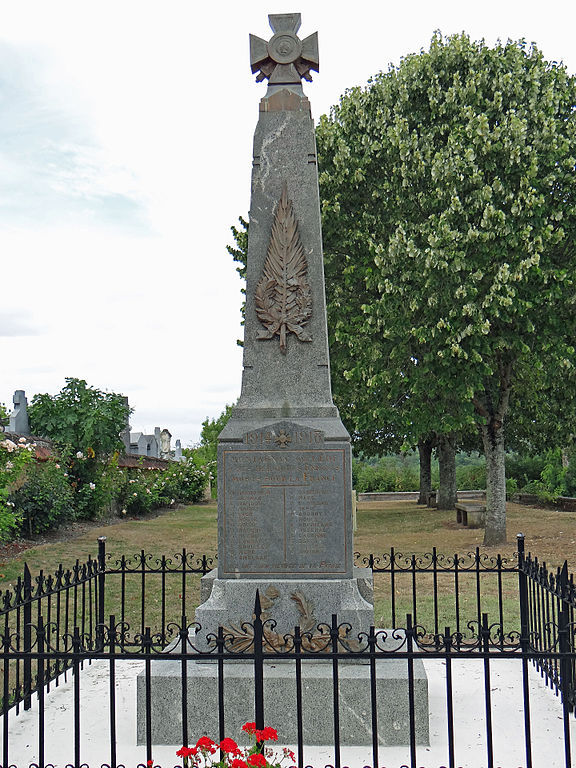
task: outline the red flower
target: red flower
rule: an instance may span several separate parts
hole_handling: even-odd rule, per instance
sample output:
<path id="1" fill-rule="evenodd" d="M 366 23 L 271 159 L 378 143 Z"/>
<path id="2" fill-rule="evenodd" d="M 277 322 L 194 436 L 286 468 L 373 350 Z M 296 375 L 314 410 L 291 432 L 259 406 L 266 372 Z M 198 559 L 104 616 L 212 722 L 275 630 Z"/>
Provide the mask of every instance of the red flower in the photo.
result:
<path id="1" fill-rule="evenodd" d="M 177 751 L 176 755 L 183 758 L 188 757 L 195 756 L 197 753 L 197 748 L 188 747 L 184 746 L 179 750 Z"/>
<path id="2" fill-rule="evenodd" d="M 243 760 L 236 758 L 231 762 L 231 768 L 248 768 L 248 767 L 247 763 Z"/>
<path id="3" fill-rule="evenodd" d="M 267 764 L 266 758 L 260 753 L 256 753 L 248 756 L 247 761 L 251 766 L 260 766 L 263 768 L 265 768 Z"/>
<path id="4" fill-rule="evenodd" d="M 278 740 L 278 736 L 277 732 L 273 727 L 267 726 L 262 730 L 256 731 L 256 741 Z"/>
<path id="5" fill-rule="evenodd" d="M 220 743 L 220 749 L 225 752 L 230 752 L 234 753 L 238 749 L 238 745 L 233 739 L 229 738 L 224 738 Z"/>
<path id="6" fill-rule="evenodd" d="M 242 730 L 250 734 L 254 734 L 256 730 L 256 723 L 254 722 L 247 722 L 242 726 Z"/>
<path id="7" fill-rule="evenodd" d="M 196 747 L 199 749 L 208 751 L 213 755 L 216 751 L 216 745 L 208 736 L 202 736 L 197 742 Z"/>

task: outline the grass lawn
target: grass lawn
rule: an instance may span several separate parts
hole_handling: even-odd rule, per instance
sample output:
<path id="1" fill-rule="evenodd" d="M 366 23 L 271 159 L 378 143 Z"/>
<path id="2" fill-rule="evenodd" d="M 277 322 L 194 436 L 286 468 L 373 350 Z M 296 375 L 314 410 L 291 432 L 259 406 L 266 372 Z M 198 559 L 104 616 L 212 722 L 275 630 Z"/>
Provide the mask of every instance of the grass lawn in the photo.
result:
<path id="1" fill-rule="evenodd" d="M 566 512 L 540 509 L 512 504 L 508 505 L 509 543 L 504 547 L 486 548 L 482 546 L 483 530 L 459 527 L 455 521 L 455 513 L 421 507 L 411 501 L 365 502 L 358 507 L 358 528 L 355 535 L 354 549 L 361 554 L 384 555 L 393 546 L 397 554 L 422 556 L 436 547 L 439 554 L 465 556 L 477 547 L 489 558 L 499 553 L 513 561 L 517 532 L 522 531 L 526 537 L 526 548 L 554 568 L 567 559 L 570 567 L 576 563 L 576 515 Z M 26 561 L 33 575 L 54 573 L 60 564 L 67 568 L 96 555 L 98 536 L 107 536 L 107 549 L 112 563 L 124 556 L 136 555 L 142 551 L 155 557 L 175 555 L 185 547 L 188 553 L 215 555 L 217 547 L 217 506 L 213 503 L 167 510 L 154 517 L 116 521 L 112 524 L 74 526 L 47 536 L 40 542 L 22 542 L 4 547 L 0 553 L 0 587 L 2 591 L 13 587 Z M 411 573 L 399 573 L 396 577 L 394 596 L 397 625 L 404 625 L 406 612 L 417 613 L 417 621 L 433 631 L 436 617 L 441 632 L 447 624 L 455 629 L 455 587 L 453 574 L 440 574 L 437 581 L 438 613 L 434 615 L 432 573 L 418 574 L 416 578 L 417 601 L 413 601 Z M 392 595 L 389 574 L 375 574 L 375 617 L 377 626 L 391 626 Z M 468 619 L 474 620 L 478 613 L 476 573 L 472 572 L 459 575 L 460 612 Z M 506 607 L 506 626 L 512 629 L 517 623 L 517 574 L 505 574 L 500 587 Z M 481 605 L 492 621 L 497 621 L 499 612 L 497 598 L 499 586 L 495 575 L 489 574 L 481 579 Z M 159 604 L 160 577 L 153 575 L 146 582 L 146 623 L 157 627 L 160 622 Z M 167 618 L 178 620 L 179 616 L 180 577 L 174 575 L 167 578 Z M 140 606 L 141 580 L 133 574 L 125 583 L 126 603 L 135 616 Z M 119 577 L 111 576 L 107 578 L 107 598 L 106 613 L 117 612 Z M 195 576 L 188 581 L 186 611 L 190 619 L 199 600 L 199 577 Z"/>

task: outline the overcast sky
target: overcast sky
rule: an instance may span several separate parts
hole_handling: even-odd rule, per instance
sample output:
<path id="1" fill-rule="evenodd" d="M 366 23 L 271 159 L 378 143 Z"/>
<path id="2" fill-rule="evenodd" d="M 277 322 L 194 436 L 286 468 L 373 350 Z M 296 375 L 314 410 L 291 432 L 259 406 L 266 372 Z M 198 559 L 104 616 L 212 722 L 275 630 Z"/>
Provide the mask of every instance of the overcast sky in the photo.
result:
<path id="1" fill-rule="evenodd" d="M 347 87 L 365 84 L 369 77 L 408 54 L 427 47 L 434 29 L 449 34 L 464 31 L 491 44 L 508 38 L 535 41 L 549 60 L 563 61 L 571 72 L 576 71 L 576 12 L 573 0 L 543 3 L 517 0 L 384 2 L 321 0 L 288 4 L 257 0 L 198 3 L 193 0 L 0 0 L 0 217 L 2 265 L 0 288 L 0 401 L 10 406 L 14 389 L 57 394 L 67 376 L 83 378 L 95 387 L 127 395 L 135 413 L 130 417 L 133 430 L 152 431 L 155 426 L 166 427 L 186 446 L 198 441 L 202 420 L 216 416 L 239 395 L 241 375 L 240 282 L 225 245 L 231 242 L 230 226 L 249 210 L 252 137 L 265 84 L 257 84 L 249 69 L 248 34 L 271 37 L 266 14 L 299 11 L 302 15 L 301 38 L 319 31 L 320 71 L 305 88 L 316 119 L 336 103 Z"/>

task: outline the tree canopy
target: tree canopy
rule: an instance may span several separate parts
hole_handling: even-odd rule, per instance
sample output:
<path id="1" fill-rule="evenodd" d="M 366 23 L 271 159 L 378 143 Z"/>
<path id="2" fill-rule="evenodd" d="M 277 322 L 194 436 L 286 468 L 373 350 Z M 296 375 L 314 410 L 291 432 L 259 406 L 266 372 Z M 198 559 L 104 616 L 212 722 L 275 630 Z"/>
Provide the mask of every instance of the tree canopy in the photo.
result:
<path id="1" fill-rule="evenodd" d="M 29 408 L 30 423 L 33 434 L 49 438 L 62 445 L 91 456 L 102 457 L 124 449 L 118 434 L 125 428 L 130 410 L 122 395 L 102 391 L 88 385 L 85 380 L 74 378 L 65 378 L 66 384 L 57 395 L 41 394 L 35 395 Z"/>
<path id="2" fill-rule="evenodd" d="M 549 379 L 571 373 L 575 363 L 573 342 L 576 329 L 575 246 L 576 80 L 559 64 L 546 62 L 536 48 L 517 41 L 490 47 L 463 34 L 447 38 L 435 34 L 428 51 L 406 57 L 399 66 L 376 76 L 365 88 L 351 88 L 317 128 L 328 296 L 331 302 L 332 361 L 372 404 L 371 414 L 376 422 L 386 423 L 394 406 L 404 409 L 411 429 L 425 435 L 432 421 L 445 433 L 476 425 L 482 434 L 488 467 L 486 544 L 505 541 L 504 428 L 512 393 L 518 390 L 529 361 Z M 377 406 L 370 392 L 382 392 L 381 405 Z"/>

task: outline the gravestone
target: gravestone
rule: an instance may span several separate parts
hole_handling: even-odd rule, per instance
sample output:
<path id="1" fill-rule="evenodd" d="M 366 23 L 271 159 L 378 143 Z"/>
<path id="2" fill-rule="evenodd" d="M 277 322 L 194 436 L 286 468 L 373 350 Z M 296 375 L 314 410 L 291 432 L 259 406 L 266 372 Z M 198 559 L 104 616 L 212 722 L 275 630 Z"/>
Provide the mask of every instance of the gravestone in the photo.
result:
<path id="1" fill-rule="evenodd" d="M 201 599 L 195 618 L 202 628 L 190 639 L 199 650 L 211 648 L 209 638 L 221 627 L 240 646 L 249 641 L 256 591 L 260 593 L 263 620 L 276 622 L 265 638 L 269 646 L 282 648 L 284 633 L 292 633 L 296 625 L 313 638 L 319 623 L 329 623 L 333 614 L 350 625 L 350 646 L 374 624 L 372 571 L 353 566 L 351 462 L 350 439 L 331 396 L 315 132 L 309 104 L 300 83 L 319 67 L 317 35 L 299 40 L 300 14 L 269 15 L 273 36 L 269 41 L 250 35 L 250 61 L 258 82 L 268 78 L 267 92 L 261 100 L 254 142 L 247 268 L 242 392 L 218 441 L 218 567 L 202 578 Z M 407 744 L 409 734 L 407 662 L 388 659 L 375 664 L 380 743 Z M 370 744 L 370 684 L 368 666 L 352 660 L 339 666 L 341 744 Z M 305 662 L 304 737 L 308 744 L 333 744 L 334 724 L 330 703 L 332 684 L 330 664 Z M 297 728 L 293 661 L 267 664 L 264 677 L 266 722 L 277 728 L 282 743 L 296 743 Z M 182 728 L 173 704 L 181 695 L 181 662 L 153 662 L 154 678 L 151 690 L 153 742 L 174 743 Z M 215 664 L 203 660 L 187 663 L 189 727 L 196 733 L 217 734 L 218 705 Z M 225 664 L 227 734 L 238 740 L 248 701 L 253 701 L 253 671 L 249 662 Z M 417 742 L 428 743 L 427 682 L 421 661 L 413 662 Z M 144 741 L 145 680 L 138 679 L 138 741 Z"/>
<path id="2" fill-rule="evenodd" d="M 27 400 L 24 390 L 15 390 L 13 398 L 14 409 L 10 415 L 8 431 L 21 436 L 30 436 L 30 430 L 29 419 L 27 409 Z"/>
<path id="3" fill-rule="evenodd" d="M 131 446 L 130 431 L 131 427 L 129 421 L 130 416 L 129 403 L 128 397 L 124 396 L 123 395 L 122 400 L 123 404 L 125 405 L 127 410 L 126 414 L 126 418 L 124 427 L 119 436 L 123 444 L 125 449 L 125 453 L 129 454 L 131 451 Z"/>
<path id="4" fill-rule="evenodd" d="M 164 428 L 160 433 L 160 458 L 168 460 L 172 457 L 171 444 L 171 438 L 172 436 L 168 429 Z"/>

